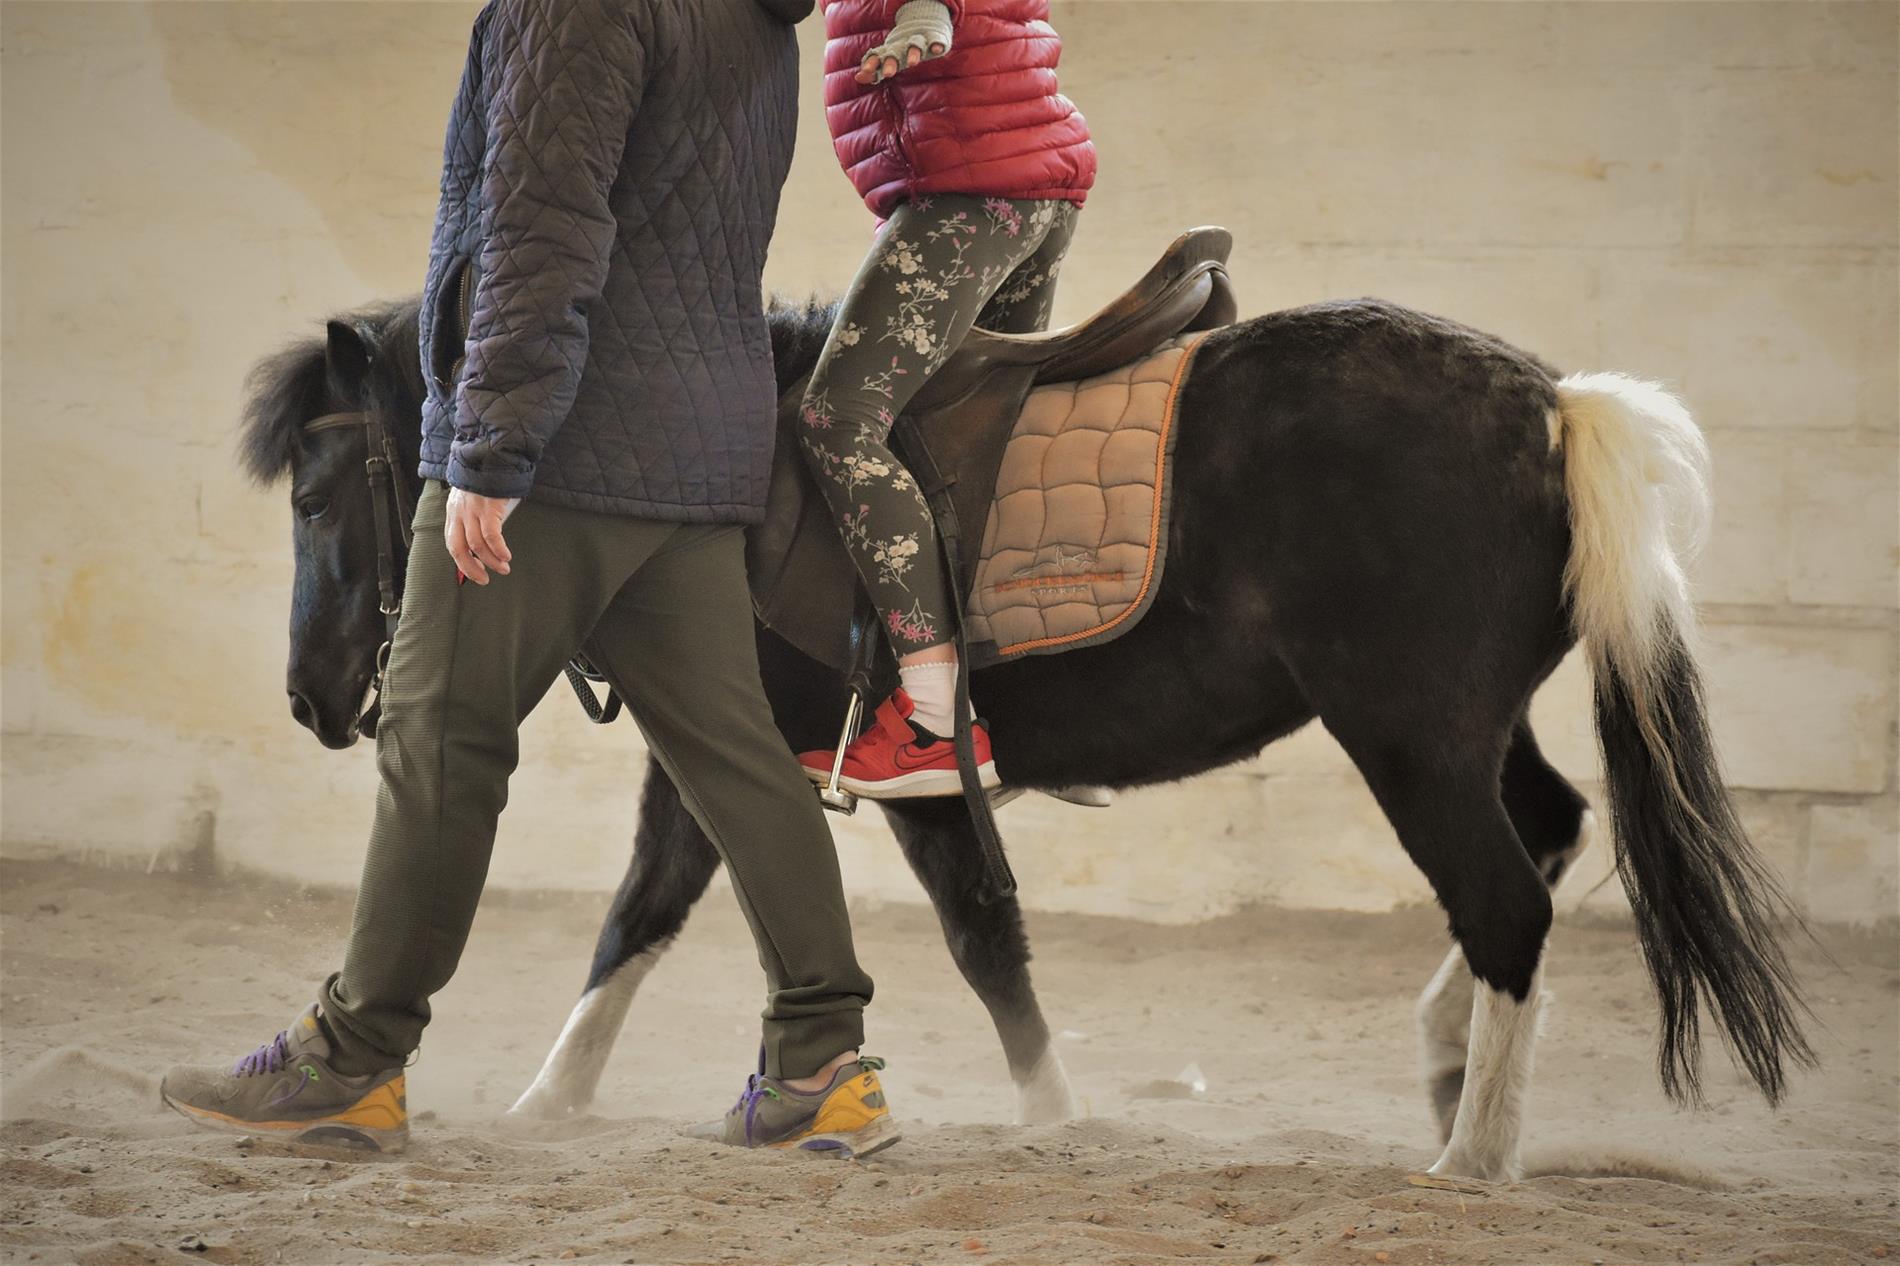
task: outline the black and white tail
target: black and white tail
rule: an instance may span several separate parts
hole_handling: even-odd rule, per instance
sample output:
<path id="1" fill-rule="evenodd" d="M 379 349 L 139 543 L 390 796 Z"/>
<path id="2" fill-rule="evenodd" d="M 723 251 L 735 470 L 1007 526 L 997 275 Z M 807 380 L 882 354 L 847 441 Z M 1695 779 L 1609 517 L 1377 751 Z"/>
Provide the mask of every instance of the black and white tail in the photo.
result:
<path id="1" fill-rule="evenodd" d="M 1573 625 L 1593 662 L 1597 730 L 1605 764 L 1608 806 L 1619 873 L 1628 894 L 1663 1016 L 1658 1068 L 1665 1091 L 1679 1101 L 1700 1101 L 1700 1004 L 1707 1003 L 1737 1060 L 1772 1104 L 1785 1092 L 1789 1065 L 1815 1062 L 1800 1025 L 1803 1012 L 1778 935 L 1780 925 L 1800 922 L 1747 838 L 1721 780 L 1694 655 L 1695 616 L 1681 561 L 1700 547 L 1710 520 L 1707 443 L 1682 404 L 1660 387 L 1619 374 L 1570 375 L 1557 384 L 1573 542 L 1565 578 Z"/>

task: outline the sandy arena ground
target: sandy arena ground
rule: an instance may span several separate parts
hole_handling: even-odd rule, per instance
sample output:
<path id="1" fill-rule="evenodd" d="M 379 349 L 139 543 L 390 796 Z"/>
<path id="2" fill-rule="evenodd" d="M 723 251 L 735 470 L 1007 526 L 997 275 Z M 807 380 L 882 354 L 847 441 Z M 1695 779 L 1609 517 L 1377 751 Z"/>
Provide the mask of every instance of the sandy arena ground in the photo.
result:
<path id="1" fill-rule="evenodd" d="M 1264 910 L 1186 929 L 1070 916 L 1033 919 L 1037 984 L 1089 1119 L 1056 1126 L 1012 1128 L 1012 1091 L 987 1017 L 955 972 L 926 907 L 867 908 L 856 918 L 863 958 L 879 982 L 871 1049 L 891 1059 L 886 1081 L 908 1138 L 872 1163 L 741 1153 L 677 1137 L 679 1126 L 727 1106 L 753 1057 L 758 968 L 729 894 L 716 891 L 640 996 L 592 1117 L 522 1132 L 499 1117 L 538 1066 L 578 990 L 605 893 L 491 900 L 408 1084 L 417 1137 L 406 1155 L 371 1161 L 199 1132 L 158 1105 L 157 1077 L 174 1060 L 229 1060 L 282 1027 L 332 963 L 348 921 L 348 895 L 265 884 L 15 862 L 0 868 L 4 961 L 0 1041 L 0 1250 L 7 1260 L 106 1264 L 171 1262 L 1030 1263 L 1851 1263 L 1900 1254 L 1900 959 L 1895 938 L 1832 936 L 1801 959 L 1826 1064 L 1776 1113 L 1745 1091 L 1719 1054 L 1708 1066 L 1712 1108 L 1692 1116 L 1666 1107 L 1650 1067 L 1654 1009 L 1627 929 L 1572 921 L 1560 927 L 1548 977 L 1554 996 L 1531 1103 L 1528 1182 L 1464 1194 L 1407 1185 L 1437 1142 L 1415 1074 L 1409 1006 L 1442 954 L 1442 927 L 1432 911 L 1370 916 Z M 1192 1063 L 1206 1075 L 1200 1095 L 1175 1080 Z"/>

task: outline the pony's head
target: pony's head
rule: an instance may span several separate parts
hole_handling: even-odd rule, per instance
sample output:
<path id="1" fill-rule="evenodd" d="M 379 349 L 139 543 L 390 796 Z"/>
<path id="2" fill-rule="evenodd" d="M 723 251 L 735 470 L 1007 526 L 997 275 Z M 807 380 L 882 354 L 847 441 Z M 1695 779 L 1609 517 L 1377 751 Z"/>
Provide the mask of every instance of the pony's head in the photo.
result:
<path id="1" fill-rule="evenodd" d="M 287 481 L 291 495 L 294 574 L 286 684 L 292 716 L 331 748 L 349 747 L 361 733 L 375 734 L 376 711 L 364 712 L 364 701 L 386 633 L 378 599 L 376 519 L 364 462 L 368 456 L 366 427 L 355 425 L 311 427 L 310 422 L 338 414 L 374 412 L 402 455 L 395 476 L 414 504 L 422 387 L 416 329 L 417 303 L 411 302 L 346 315 L 327 323 L 324 336 L 301 339 L 255 366 L 247 380 L 239 460 L 254 480 L 265 487 Z M 395 580 L 399 594 L 407 557 L 395 541 Z"/>
<path id="2" fill-rule="evenodd" d="M 401 460 L 395 476 L 404 486 L 411 506 L 419 492 L 420 413 L 424 390 L 417 331 L 419 301 L 413 300 L 351 312 L 328 322 L 323 336 L 303 338 L 255 365 L 247 380 L 239 460 L 252 479 L 265 487 L 288 481 L 291 502 L 294 576 L 286 684 L 292 715 L 330 748 L 350 747 L 361 734 L 374 737 L 378 711 L 363 705 L 386 633 L 378 597 L 376 519 L 364 463 L 368 455 L 365 427 L 309 425 L 330 415 L 371 411 L 398 444 Z M 810 372 L 829 333 L 836 303 L 775 301 L 767 312 L 781 393 Z M 395 580 L 399 594 L 407 561 L 396 541 Z"/>

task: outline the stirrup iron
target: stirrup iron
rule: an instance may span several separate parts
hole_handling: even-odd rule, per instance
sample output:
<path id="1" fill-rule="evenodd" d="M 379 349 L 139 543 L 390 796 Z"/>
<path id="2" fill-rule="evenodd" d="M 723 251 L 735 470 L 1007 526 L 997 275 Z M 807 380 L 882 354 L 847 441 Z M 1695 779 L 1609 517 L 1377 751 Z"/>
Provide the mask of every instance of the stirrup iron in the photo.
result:
<path id="1" fill-rule="evenodd" d="M 871 696 L 878 658 L 884 645 L 878 626 L 878 614 L 860 585 L 850 628 L 851 668 L 845 679 L 850 698 L 827 783 L 818 787 L 819 799 L 826 809 L 848 816 L 854 815 L 860 797 L 841 786 L 841 773 L 845 750 L 859 735 L 867 699 Z"/>
<path id="2" fill-rule="evenodd" d="M 828 782 L 818 788 L 819 799 L 825 808 L 845 816 L 853 816 L 858 803 L 857 795 L 843 788 L 840 783 L 841 771 L 846 749 L 857 736 L 863 705 L 863 696 L 854 689 L 851 694 L 843 726 L 834 756 Z"/>

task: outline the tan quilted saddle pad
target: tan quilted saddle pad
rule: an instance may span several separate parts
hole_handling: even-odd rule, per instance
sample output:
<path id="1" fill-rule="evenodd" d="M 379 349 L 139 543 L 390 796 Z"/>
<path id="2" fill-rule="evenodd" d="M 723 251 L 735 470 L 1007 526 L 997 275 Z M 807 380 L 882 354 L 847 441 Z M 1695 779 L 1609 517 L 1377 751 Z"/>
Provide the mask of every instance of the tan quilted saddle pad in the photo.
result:
<path id="1" fill-rule="evenodd" d="M 1166 344 L 1147 357 L 1095 378 L 1036 388 L 1029 396 L 1005 449 L 967 609 L 967 627 L 973 658 L 983 664 L 1026 654 L 1049 653 L 1105 642 L 1132 628 L 1151 603 L 1165 561 L 1176 404 L 1203 334 L 1197 332 Z"/>

